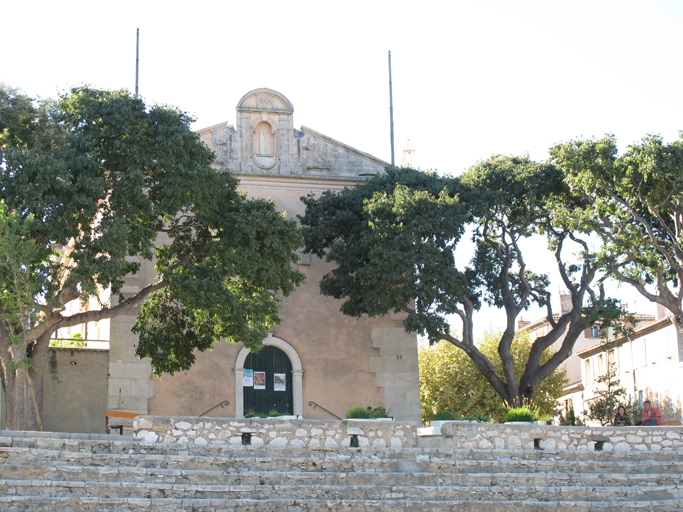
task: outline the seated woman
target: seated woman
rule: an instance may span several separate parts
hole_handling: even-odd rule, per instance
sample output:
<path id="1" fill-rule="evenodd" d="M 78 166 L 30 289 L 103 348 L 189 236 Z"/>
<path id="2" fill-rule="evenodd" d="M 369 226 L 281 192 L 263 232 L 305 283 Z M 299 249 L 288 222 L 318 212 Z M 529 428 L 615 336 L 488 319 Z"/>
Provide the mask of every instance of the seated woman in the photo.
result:
<path id="1" fill-rule="evenodd" d="M 615 417 L 613 422 L 613 426 L 630 426 L 632 425 L 630 417 L 626 413 L 626 408 L 621 404 L 618 408 L 618 411 Z"/>

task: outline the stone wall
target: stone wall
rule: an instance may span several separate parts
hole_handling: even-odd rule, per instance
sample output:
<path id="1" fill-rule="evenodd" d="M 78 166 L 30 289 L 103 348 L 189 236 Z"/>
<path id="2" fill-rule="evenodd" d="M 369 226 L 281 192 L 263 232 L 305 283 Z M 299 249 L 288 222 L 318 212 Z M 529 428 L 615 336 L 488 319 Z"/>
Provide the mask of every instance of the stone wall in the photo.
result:
<path id="1" fill-rule="evenodd" d="M 47 367 L 43 377 L 43 386 L 44 392 L 42 412 L 43 427 L 46 431 L 80 433 L 103 433 L 105 429 L 105 411 L 107 403 L 107 392 L 109 357 L 108 351 L 99 349 L 50 347 L 48 353 Z"/>
<path id="2" fill-rule="evenodd" d="M 381 420 L 319 420 L 260 418 L 237 419 L 158 416 L 141 416 L 135 419 L 135 437 L 149 443 L 185 443 L 197 445 L 242 445 L 247 437 L 251 445 L 289 446 L 300 447 L 338 447 L 350 446 L 352 436 L 357 436 L 358 447 L 393 448 L 413 447 L 417 445 L 416 423 L 412 422 Z"/>
<path id="3" fill-rule="evenodd" d="M 440 428 L 443 435 L 442 443 L 445 448 L 474 449 L 538 449 L 564 451 L 598 450 L 609 451 L 683 451 L 683 427 L 582 427 L 535 425 L 520 425 L 464 423 L 446 423 Z"/>

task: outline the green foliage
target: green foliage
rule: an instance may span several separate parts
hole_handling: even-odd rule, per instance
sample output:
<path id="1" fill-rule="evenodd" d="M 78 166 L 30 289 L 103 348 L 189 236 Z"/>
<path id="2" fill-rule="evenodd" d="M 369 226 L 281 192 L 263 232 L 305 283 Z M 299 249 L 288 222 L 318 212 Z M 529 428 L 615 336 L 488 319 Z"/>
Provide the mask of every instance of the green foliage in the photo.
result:
<path id="1" fill-rule="evenodd" d="M 559 417 L 559 424 L 566 426 L 584 426 L 585 424 L 580 418 L 576 416 L 574 410 L 570 408 L 563 416 L 562 413 Z"/>
<path id="2" fill-rule="evenodd" d="M 533 407 L 527 406 L 522 407 L 509 409 L 506 413 L 503 422 L 533 422 L 538 420 L 538 409 Z"/>
<path id="3" fill-rule="evenodd" d="M 445 340 L 464 351 L 502 400 L 519 404 L 535 397 L 540 385 L 570 355 L 577 338 L 586 327 L 596 322 L 608 328 L 613 304 L 592 287 L 597 265 L 582 252 L 565 262 L 562 248 L 571 242 L 580 249 L 587 243 L 577 238 L 567 225 L 556 222 L 556 210 L 575 208 L 580 200 L 565 184 L 563 173 L 556 165 L 534 162 L 527 157 L 495 156 L 474 166 L 462 177 L 445 177 L 409 169 L 392 169 L 353 188 L 303 198 L 307 212 L 300 218 L 307 250 L 336 264 L 334 269 L 324 276 L 320 283 L 321 293 L 342 300 L 341 312 L 350 316 L 377 316 L 400 311 L 408 313 L 403 325 L 407 331 L 426 335 L 432 343 Z M 483 302 L 504 308 L 508 326 L 514 326 L 520 313 L 534 304 L 545 308 L 551 320 L 549 278 L 526 267 L 520 241 L 543 234 L 557 260 L 562 280 L 571 295 L 575 313 L 566 313 L 550 321 L 551 332 L 534 340 L 523 366 L 516 365 L 511 349 L 514 333 L 512 327 L 502 332 L 496 342 L 501 365 L 483 353 L 473 339 L 473 317 Z M 472 229 L 477 252 L 469 265 L 465 267 L 455 265 L 457 245 L 467 228 Z M 461 336 L 451 336 L 449 320 L 454 316 L 462 320 Z M 547 348 L 562 339 L 553 357 L 542 359 Z"/>
<path id="4" fill-rule="evenodd" d="M 350 409 L 346 414 L 346 418 L 351 419 L 365 419 L 371 417 L 371 413 L 365 407 L 357 406 Z"/>
<path id="5" fill-rule="evenodd" d="M 492 420 L 490 416 L 483 414 L 473 414 L 475 415 L 471 415 L 463 417 L 462 420 L 473 421 L 480 423 L 491 423 Z"/>
<path id="6" fill-rule="evenodd" d="M 643 420 L 642 419 L 643 407 L 637 401 L 633 402 L 630 396 L 628 402 L 624 404 L 619 405 L 623 405 L 626 411 L 626 415 L 631 419 L 631 424 L 636 425 Z"/>
<path id="7" fill-rule="evenodd" d="M 573 230 L 595 233 L 603 243 L 591 253 L 602 268 L 616 278 L 633 286 L 649 300 L 662 304 L 676 317 L 679 330 L 683 327 L 683 314 L 681 310 L 683 273 L 683 240 L 680 236 L 683 220 L 683 139 L 665 145 L 660 136 L 649 135 L 628 147 L 624 154 L 619 156 L 615 136 L 609 135 L 602 139 L 576 140 L 551 147 L 552 161 L 565 172 L 567 184 L 582 200 L 582 207 L 564 211 L 562 215 Z"/>
<path id="8" fill-rule="evenodd" d="M 438 410 L 434 415 L 432 419 L 434 421 L 451 421 L 455 420 L 455 416 L 452 412 L 445 410 Z"/>
<path id="9" fill-rule="evenodd" d="M 465 352 L 442 340 L 438 344 L 419 349 L 420 384 L 423 421 L 431 421 L 434 417 L 435 411 L 446 410 L 453 411 L 456 417 L 470 416 L 483 414 L 499 422 L 503 419 L 507 409 L 505 403 L 491 386 Z M 557 400 L 563 393 L 563 389 L 567 382 L 566 371 L 558 369 L 541 383 L 536 391 L 534 402 L 542 415 L 554 415 L 557 407 Z M 527 333 L 523 331 L 517 334 L 511 347 L 511 351 L 516 370 L 521 373 L 529 356 L 532 344 Z M 479 343 L 479 348 L 493 363 L 500 375 L 502 375 L 501 360 L 497 352 L 500 333 L 487 333 Z M 544 362 L 552 356 L 552 350 L 547 350 L 542 357 Z"/>
<path id="10" fill-rule="evenodd" d="M 52 339 L 50 342 L 50 346 L 53 347 L 80 348 L 85 348 L 87 345 L 87 341 L 79 338 L 72 339 Z"/>
<path id="11" fill-rule="evenodd" d="M 370 412 L 370 418 L 373 419 L 382 418 L 386 418 L 390 417 L 389 412 L 381 405 L 376 408 L 372 409 Z"/>
<path id="12" fill-rule="evenodd" d="M 595 397 L 589 401 L 589 405 L 587 415 L 588 419 L 599 422 L 603 426 L 611 424 L 617 412 L 620 401 L 626 394 L 626 390 L 620 385 L 620 381 L 617 377 L 616 365 L 611 363 L 604 374 L 599 377 L 597 381 L 599 386 L 595 393 Z"/>
<path id="13" fill-rule="evenodd" d="M 311 196 L 302 198 L 308 209 L 301 219 L 306 241 L 306 250 L 337 264 L 336 268 L 324 276 L 320 284 L 322 294 L 345 299 L 341 307 L 342 313 L 355 317 L 366 314 L 372 317 L 399 310 L 417 300 L 417 308 L 424 314 L 410 317 L 411 327 L 420 331 L 441 332 L 449 326 L 443 315 L 455 313 L 454 304 L 438 298 L 440 290 L 433 286 L 438 281 L 445 293 L 462 293 L 470 278 L 455 268 L 453 249 L 464 232 L 468 211 L 457 195 L 458 181 L 409 169 L 388 169 L 386 173 L 358 187 L 345 189 L 338 193 L 326 192 L 317 198 Z"/>
<path id="14" fill-rule="evenodd" d="M 48 344 L 51 333 L 59 327 L 69 327 L 89 321 L 96 313 L 99 319 L 114 317 L 149 299 L 141 308 L 134 329 L 139 336 L 137 355 L 150 358 L 156 375 L 188 369 L 194 361 L 193 350 L 210 350 L 215 340 L 242 341 L 250 348 L 258 349 L 269 328 L 278 323 L 279 296 L 286 296 L 305 279 L 294 267 L 297 249 L 304 243 L 295 223 L 276 211 L 273 201 L 247 199 L 232 174 L 212 169 L 213 154 L 190 129 L 192 118 L 182 111 L 167 106 L 149 105 L 125 91 L 102 91 L 87 87 L 74 88 L 56 101 L 39 103 L 4 85 L 0 88 L 0 247 L 0 319 L 4 324 L 2 344 L 23 340 L 29 353 L 40 343 Z M 112 303 L 100 303 L 101 312 L 80 312 L 64 320 L 59 313 L 66 302 L 100 296 L 104 289 L 112 290 Z M 157 276 L 131 297 L 121 294 L 125 276 L 155 262 Z M 2 381 L 6 386 L 11 377 L 5 370 Z M 138 254 L 142 263 L 128 261 Z M 4 362 L 8 354 L 5 349 L 0 355 Z"/>

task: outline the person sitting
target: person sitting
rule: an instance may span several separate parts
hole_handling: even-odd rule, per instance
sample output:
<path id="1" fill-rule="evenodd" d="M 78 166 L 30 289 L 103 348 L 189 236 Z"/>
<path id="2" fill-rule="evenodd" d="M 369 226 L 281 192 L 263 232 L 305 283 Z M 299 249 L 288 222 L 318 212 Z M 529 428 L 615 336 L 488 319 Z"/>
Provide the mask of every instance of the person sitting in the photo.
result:
<path id="1" fill-rule="evenodd" d="M 640 424 L 642 426 L 656 426 L 661 425 L 661 413 L 659 408 L 653 407 L 649 400 L 644 400 L 643 405 L 644 409 L 642 415 L 642 420 Z"/>
<path id="2" fill-rule="evenodd" d="M 632 425 L 630 417 L 626 414 L 626 410 L 623 405 L 619 405 L 618 410 L 613 422 L 613 426 L 621 427 L 622 426 L 630 426 Z"/>

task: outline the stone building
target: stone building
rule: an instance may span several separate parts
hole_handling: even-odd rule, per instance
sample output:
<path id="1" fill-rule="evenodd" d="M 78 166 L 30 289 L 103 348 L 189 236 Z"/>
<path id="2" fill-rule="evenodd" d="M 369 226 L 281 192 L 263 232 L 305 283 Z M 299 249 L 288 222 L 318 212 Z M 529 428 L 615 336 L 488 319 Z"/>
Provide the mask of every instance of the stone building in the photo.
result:
<path id="1" fill-rule="evenodd" d="M 627 390 L 626 403 L 629 399 L 640 404 L 647 399 L 662 410 L 663 421 L 673 424 L 681 424 L 683 417 L 681 402 L 683 395 L 682 379 L 683 357 L 683 338 L 667 318 L 662 307 L 658 306 L 657 315 L 632 313 L 634 332 L 630 339 L 616 348 L 606 346 L 604 341 L 615 341 L 612 330 L 606 336 L 595 326 L 585 329 L 576 341 L 571 355 L 561 366 L 566 369 L 568 382 L 564 389 L 564 395 L 559 399 L 564 410 L 572 409 L 578 418 L 586 413 L 590 402 L 596 395 L 599 385 L 598 378 L 605 374 L 610 364 L 614 363 L 621 386 Z M 547 334 L 551 328 L 547 318 L 532 322 L 518 321 L 518 329 L 528 331 L 532 339 Z M 561 295 L 561 313 L 571 310 L 570 296 Z M 555 345 L 562 343 L 562 337 Z"/>
<path id="2" fill-rule="evenodd" d="M 678 331 L 660 307 L 658 313 L 658 319 L 636 328 L 632 336 L 617 348 L 608 348 L 602 343 L 597 342 L 582 350 L 577 351 L 576 356 L 580 361 L 581 383 L 583 388 L 581 392 L 581 402 L 584 412 L 602 385 L 597 382 L 599 377 L 607 372 L 610 365 L 614 364 L 617 379 L 626 392 L 623 402 L 631 401 L 642 405 L 644 400 L 650 400 L 653 405 L 661 410 L 663 425 L 681 425 L 683 420 L 682 400 L 683 396 L 683 337 Z"/>
<path id="3" fill-rule="evenodd" d="M 102 402 L 102 410 L 93 413 L 104 415 L 104 408 L 155 415 L 199 415 L 219 404 L 209 416 L 242 417 L 245 413 L 274 410 L 313 419 L 331 419 L 335 415 L 343 417 L 347 410 L 355 405 L 372 406 L 383 405 L 396 419 L 421 421 L 416 335 L 405 333 L 402 324 L 403 315 L 390 315 L 375 319 L 345 317 L 339 310 L 341 302 L 320 294 L 318 281 L 334 267 L 316 257 L 300 253 L 298 269 L 306 275 L 306 283 L 284 300 L 279 316 L 284 320 L 269 333 L 264 350 L 252 355 L 242 344 L 216 343 L 213 350 L 197 354 L 196 363 L 189 371 L 159 379 L 153 375 L 149 360 L 139 360 L 135 354 L 136 337 L 131 331 L 138 309 L 110 320 L 107 393 Z M 251 198 L 271 198 L 280 210 L 293 219 L 304 212 L 301 196 L 352 186 L 384 171 L 387 163 L 306 127 L 294 128 L 292 103 L 280 93 L 265 88 L 250 91 L 238 102 L 235 125 L 223 123 L 197 131 L 201 138 L 216 154 L 215 169 L 234 172 L 240 180 L 240 186 Z M 138 274 L 129 276 L 122 292 L 132 294 L 154 276 L 151 262 L 142 261 Z M 55 430 L 74 428 L 60 428 L 60 419 L 50 425 Z M 59 404 L 46 402 L 45 408 L 59 408 Z M 58 411 L 47 410 L 50 417 L 59 418 Z M 72 357 L 77 358 L 79 352 L 71 350 Z"/>

